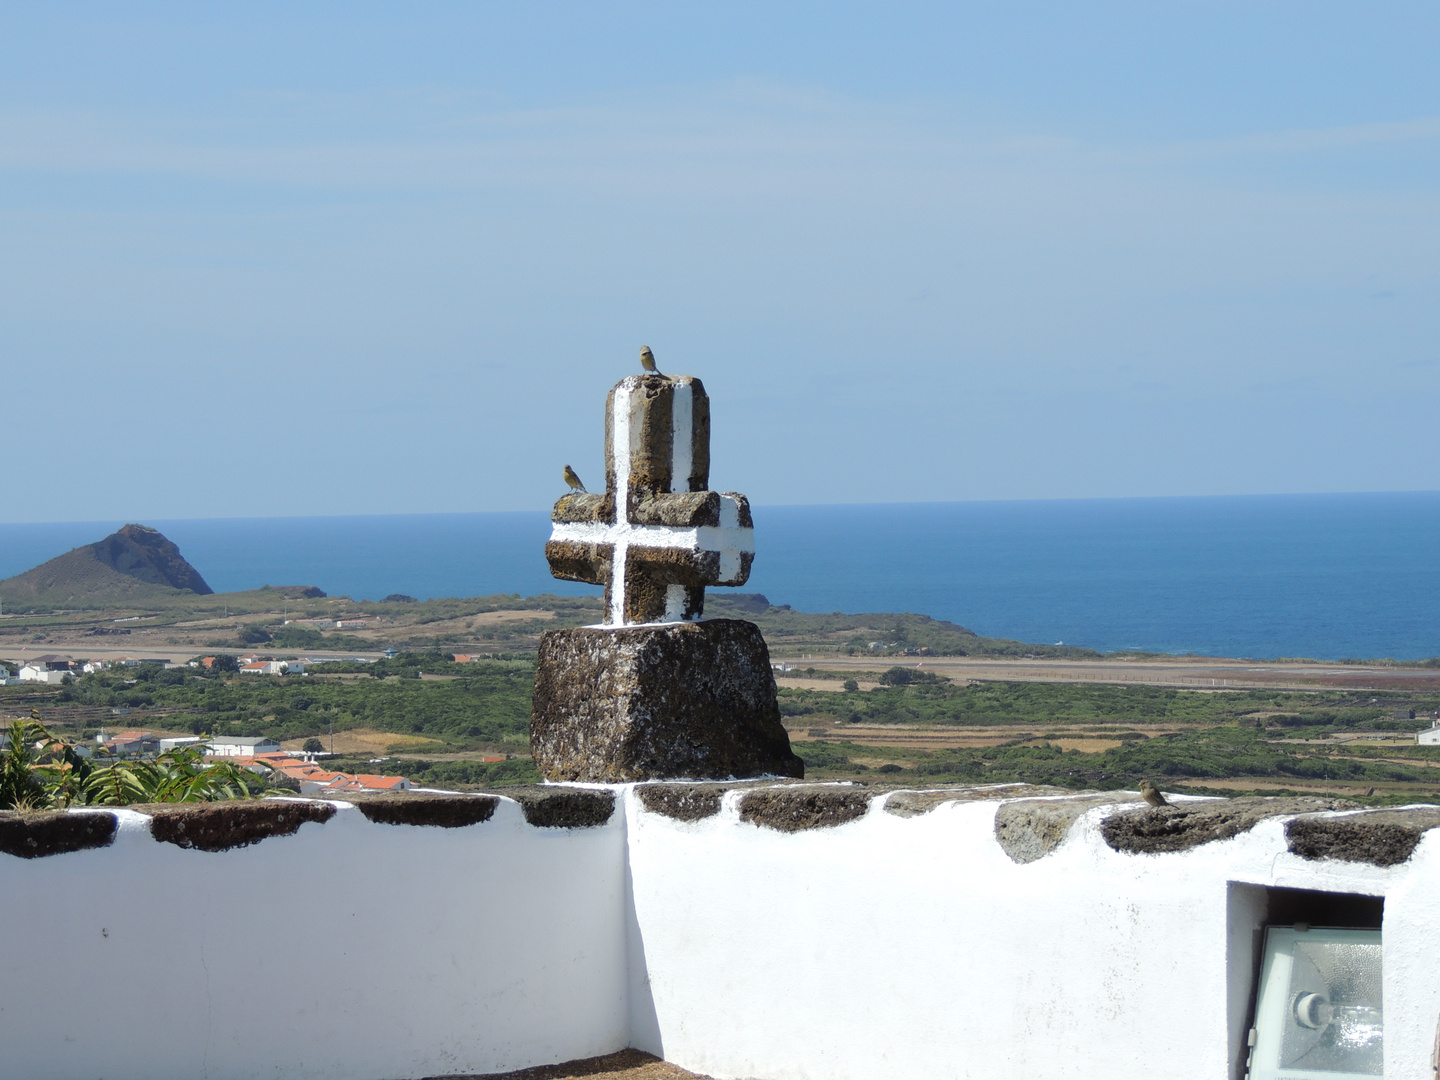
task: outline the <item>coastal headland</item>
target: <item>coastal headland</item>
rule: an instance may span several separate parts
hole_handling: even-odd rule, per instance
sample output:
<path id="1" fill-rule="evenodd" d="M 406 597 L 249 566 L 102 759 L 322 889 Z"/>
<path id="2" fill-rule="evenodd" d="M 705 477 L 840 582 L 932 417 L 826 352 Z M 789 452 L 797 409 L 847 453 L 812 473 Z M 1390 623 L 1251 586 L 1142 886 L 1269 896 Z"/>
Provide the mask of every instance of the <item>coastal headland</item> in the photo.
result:
<path id="1" fill-rule="evenodd" d="M 1220 659 L 1132 653 L 1102 655 L 1085 649 L 983 637 L 959 625 L 913 613 L 802 613 L 758 595 L 716 592 L 707 598 L 707 616 L 747 619 L 760 627 L 770 652 L 785 726 L 811 777 L 922 786 L 938 783 L 1028 781 L 1074 788 L 1132 786 L 1148 775 L 1167 788 L 1204 792 L 1329 792 L 1378 803 L 1440 797 L 1440 748 L 1416 743 L 1440 713 L 1440 667 L 1431 662 Z M 316 585 L 273 586 L 216 595 L 174 586 L 187 573 L 159 538 L 137 533 L 151 552 L 164 552 L 168 580 L 116 582 L 116 567 L 82 548 L 45 566 L 79 569 L 107 587 L 95 597 L 57 574 L 29 572 L 29 599 L 0 581 L 0 663 L 10 671 L 45 656 L 74 673 L 51 684 L 28 682 L 0 686 L 0 718 L 37 713 L 56 732 L 83 738 L 119 728 L 166 734 L 268 736 L 297 751 L 318 738 L 340 769 L 381 766 L 424 785 L 461 788 L 538 779 L 527 749 L 535 651 L 542 632 L 602 621 L 600 597 L 522 596 L 417 599 L 396 594 L 373 600 L 328 595 Z M 206 667 L 205 657 L 303 661 L 305 675 L 253 674 Z"/>

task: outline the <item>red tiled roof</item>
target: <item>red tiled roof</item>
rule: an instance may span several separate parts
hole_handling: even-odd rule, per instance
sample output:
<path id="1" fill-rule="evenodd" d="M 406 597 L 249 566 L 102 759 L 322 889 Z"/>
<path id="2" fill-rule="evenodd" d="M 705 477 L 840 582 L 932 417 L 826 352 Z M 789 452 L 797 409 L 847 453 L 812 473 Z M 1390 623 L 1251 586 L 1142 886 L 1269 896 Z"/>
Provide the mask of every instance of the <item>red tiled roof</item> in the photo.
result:
<path id="1" fill-rule="evenodd" d="M 403 785 L 405 781 L 404 777 L 367 774 L 361 774 L 354 777 L 355 780 L 367 788 L 388 789 Z"/>

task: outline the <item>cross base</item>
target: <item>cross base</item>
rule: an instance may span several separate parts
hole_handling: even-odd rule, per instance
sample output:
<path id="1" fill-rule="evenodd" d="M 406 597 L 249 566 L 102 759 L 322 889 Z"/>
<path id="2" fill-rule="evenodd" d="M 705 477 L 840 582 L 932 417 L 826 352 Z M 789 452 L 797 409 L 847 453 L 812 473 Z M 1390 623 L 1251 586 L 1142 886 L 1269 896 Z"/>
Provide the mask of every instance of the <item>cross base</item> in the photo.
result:
<path id="1" fill-rule="evenodd" d="M 781 720 L 767 646 L 756 625 L 738 619 L 635 627 L 589 627 L 547 632 L 540 641 L 532 710 L 531 749 L 540 772 L 547 780 L 613 783 L 663 779 L 732 779 L 770 775 L 804 778 L 804 764 L 792 751 Z"/>

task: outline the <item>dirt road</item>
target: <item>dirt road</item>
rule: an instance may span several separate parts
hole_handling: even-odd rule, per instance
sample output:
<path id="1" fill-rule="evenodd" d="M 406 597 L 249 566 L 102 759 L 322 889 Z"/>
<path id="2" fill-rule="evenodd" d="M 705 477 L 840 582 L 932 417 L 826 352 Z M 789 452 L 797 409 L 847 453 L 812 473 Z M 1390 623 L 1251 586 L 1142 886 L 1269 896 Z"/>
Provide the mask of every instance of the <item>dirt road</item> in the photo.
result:
<path id="1" fill-rule="evenodd" d="M 1237 659 L 1175 658 L 1148 660 L 1017 660 L 969 657 L 891 658 L 873 657 L 822 657 L 788 661 L 799 677 L 807 666 L 826 671 L 873 671 L 897 664 L 936 673 L 952 679 L 1078 683 L 1141 684 L 1216 690 L 1245 688 L 1378 690 L 1391 691 L 1440 691 L 1440 669 L 1372 667 L 1319 663 L 1268 663 Z"/>

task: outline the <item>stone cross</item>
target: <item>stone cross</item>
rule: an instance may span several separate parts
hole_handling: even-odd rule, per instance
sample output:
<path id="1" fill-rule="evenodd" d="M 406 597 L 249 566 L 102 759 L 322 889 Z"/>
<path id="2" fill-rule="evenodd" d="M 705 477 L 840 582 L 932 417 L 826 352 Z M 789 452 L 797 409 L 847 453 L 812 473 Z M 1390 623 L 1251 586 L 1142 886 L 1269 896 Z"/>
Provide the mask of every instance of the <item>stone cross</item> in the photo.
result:
<path id="1" fill-rule="evenodd" d="M 606 493 L 566 495 L 555 503 L 546 556 L 555 578 L 605 585 L 606 622 L 614 626 L 696 620 L 703 613 L 705 585 L 742 586 L 748 578 L 754 555 L 753 524 L 747 499 L 743 495 L 708 491 L 710 404 L 700 379 L 647 374 L 628 376 L 613 387 L 606 402 Z"/>

